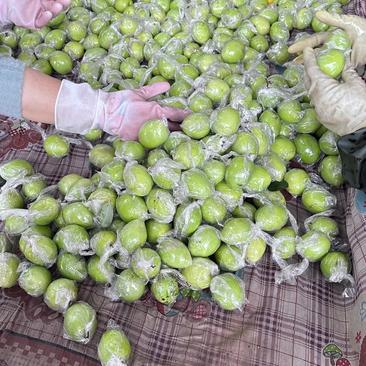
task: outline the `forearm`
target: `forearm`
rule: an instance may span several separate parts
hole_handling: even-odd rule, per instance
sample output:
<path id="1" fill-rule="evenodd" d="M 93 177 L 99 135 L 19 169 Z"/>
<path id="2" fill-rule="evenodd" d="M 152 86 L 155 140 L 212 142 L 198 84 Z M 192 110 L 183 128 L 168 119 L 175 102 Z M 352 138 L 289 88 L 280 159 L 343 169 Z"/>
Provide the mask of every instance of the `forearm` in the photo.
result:
<path id="1" fill-rule="evenodd" d="M 41 72 L 28 68 L 26 68 L 24 74 L 24 81 L 22 93 L 22 117 L 35 121 L 50 124 L 55 124 L 55 107 L 58 93 L 61 85 L 61 81 L 57 79 L 41 73 Z"/>
<path id="2" fill-rule="evenodd" d="M 10 117 L 17 118 L 24 118 L 40 122 L 54 124 L 55 116 L 55 106 L 57 97 L 61 82 L 56 79 L 29 68 L 25 68 L 24 64 L 14 59 L 1 57 L 0 60 L 0 114 Z"/>

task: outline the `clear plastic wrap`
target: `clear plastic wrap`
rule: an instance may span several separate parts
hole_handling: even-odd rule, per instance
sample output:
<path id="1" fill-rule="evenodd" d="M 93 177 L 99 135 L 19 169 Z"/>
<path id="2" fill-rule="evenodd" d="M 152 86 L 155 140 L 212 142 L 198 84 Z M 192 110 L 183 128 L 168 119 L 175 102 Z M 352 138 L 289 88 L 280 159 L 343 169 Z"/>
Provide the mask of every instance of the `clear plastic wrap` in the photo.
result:
<path id="1" fill-rule="evenodd" d="M 301 240 L 298 241 L 297 246 L 297 251 L 301 256 L 305 258 L 310 262 L 315 262 L 321 260 L 324 255 L 328 253 L 331 248 L 331 243 L 327 236 L 321 233 L 312 230 L 301 236 Z"/>
<path id="2" fill-rule="evenodd" d="M 104 284 L 110 283 L 112 280 L 114 275 L 115 269 L 111 263 L 109 262 L 107 257 L 103 257 L 101 258 L 95 255 L 90 257 L 88 261 L 87 268 L 88 274 L 92 280 L 93 280 L 97 283 Z"/>
<path id="3" fill-rule="evenodd" d="M 218 275 L 213 278 L 210 285 L 210 289 L 212 298 L 222 309 L 227 310 L 242 310 L 246 302 L 245 291 L 245 286 L 243 280 L 233 274 L 229 273 Z"/>
<path id="4" fill-rule="evenodd" d="M 225 222 L 221 232 L 221 240 L 228 245 L 239 246 L 247 244 L 251 238 L 253 226 L 253 223 L 249 219 L 243 218 L 230 218 Z"/>
<path id="5" fill-rule="evenodd" d="M 157 148 L 164 144 L 169 136 L 168 121 L 164 118 L 160 119 L 153 119 L 149 120 L 143 124 L 139 131 L 139 136 L 138 134 L 139 142 L 147 149 L 152 149 Z"/>
<path id="6" fill-rule="evenodd" d="M 116 194 L 113 190 L 106 188 L 99 188 L 94 191 L 89 197 L 87 202 L 85 204 L 90 211 L 93 215 L 93 219 L 95 224 L 100 227 L 105 228 L 109 227 L 112 223 L 114 217 L 114 213 L 116 202 Z"/>
<path id="7" fill-rule="evenodd" d="M 342 252 L 335 252 L 330 252 L 323 257 L 320 264 L 320 268 L 323 275 L 329 282 L 341 283 L 344 284 L 345 288 L 343 292 L 343 297 L 354 297 L 356 294 L 356 284 L 354 278 L 350 274 L 350 261 L 346 253 Z"/>
<path id="8" fill-rule="evenodd" d="M 177 238 L 190 236 L 200 225 L 202 221 L 202 215 L 199 203 L 197 202 L 198 201 L 186 204 L 182 204 L 178 206 L 174 220 L 174 233 Z"/>
<path id="9" fill-rule="evenodd" d="M 181 143 L 175 148 L 171 154 L 174 161 L 182 165 L 186 169 L 194 168 L 198 168 L 202 166 L 207 157 L 205 151 L 203 143 L 199 141 L 192 140 L 188 140 Z"/>
<path id="10" fill-rule="evenodd" d="M 189 141 L 190 139 L 188 136 L 183 133 L 179 131 L 173 131 L 169 136 L 167 140 L 163 146 L 165 150 L 168 154 L 172 154 L 178 146 L 179 145 L 183 142 L 185 141 Z"/>
<path id="11" fill-rule="evenodd" d="M 208 115 L 203 113 L 192 113 L 184 119 L 181 125 L 183 132 L 190 137 L 196 139 L 200 139 L 208 135 L 210 131 L 210 120 Z"/>
<path id="12" fill-rule="evenodd" d="M 22 209 L 10 209 L 6 210 L 0 210 L 0 220 L 4 220 L 4 230 L 8 236 L 13 236 L 20 235 L 29 228 L 32 224 L 29 214 L 28 210 Z"/>
<path id="13" fill-rule="evenodd" d="M 8 238 L 5 232 L 0 232 L 0 253 L 8 252 L 12 252 L 12 244 Z"/>
<path id="14" fill-rule="evenodd" d="M 261 230 L 259 230 L 255 227 L 254 231 L 251 233 L 252 237 L 249 242 L 244 248 L 245 258 L 246 263 L 252 266 L 255 266 L 263 257 L 265 253 L 267 246 L 266 242 L 267 238 L 266 237 Z"/>
<path id="15" fill-rule="evenodd" d="M 229 97 L 230 92 L 230 88 L 228 84 L 223 80 L 219 79 L 219 78 L 206 75 L 202 75 L 196 79 L 195 78 L 194 85 L 194 89 L 204 93 L 216 106 L 222 107 L 226 105 Z"/>
<path id="16" fill-rule="evenodd" d="M 155 184 L 164 189 L 170 190 L 175 188 L 179 184 L 181 175 L 181 170 L 183 169 L 183 165 L 174 161 L 169 158 L 160 159 L 151 167 L 148 170 Z"/>
<path id="17" fill-rule="evenodd" d="M 59 190 L 63 195 L 67 195 L 67 194 L 72 186 L 80 179 L 82 178 L 81 176 L 77 174 L 72 173 L 67 175 L 66 175 L 59 180 L 58 185 L 57 185 Z"/>
<path id="18" fill-rule="evenodd" d="M 215 110 L 210 117 L 211 121 L 211 128 L 212 132 L 221 136 L 231 136 L 235 134 L 238 130 L 240 125 L 240 115 L 239 111 L 229 106 L 221 108 Z"/>
<path id="19" fill-rule="evenodd" d="M 59 201 L 52 197 L 48 195 L 42 195 L 35 201 L 28 208 L 32 221 L 33 222 L 38 225 L 48 225 L 57 218 L 61 210 L 61 206 Z"/>
<path id="20" fill-rule="evenodd" d="M 0 166 L 0 177 L 7 181 L 7 180 L 25 178 L 23 177 L 28 176 L 33 173 L 33 169 L 31 164 L 28 161 L 20 159 L 14 159 L 14 160 L 2 163 Z"/>
<path id="21" fill-rule="evenodd" d="M 219 275 L 219 269 L 216 263 L 207 258 L 197 257 L 192 259 L 192 264 L 182 270 L 182 274 L 184 278 L 187 282 L 191 289 L 196 290 L 201 290 L 209 288 L 211 281 L 213 277 Z"/>
<path id="22" fill-rule="evenodd" d="M 234 188 L 230 187 L 226 182 L 222 181 L 223 182 L 218 183 L 215 188 L 218 196 L 219 197 L 225 202 L 227 210 L 230 212 L 234 210 L 237 206 L 242 204 L 243 200 L 243 191 L 242 189 L 238 187 Z"/>
<path id="23" fill-rule="evenodd" d="M 345 65 L 346 61 L 345 53 L 350 53 L 334 48 L 326 48 L 322 49 L 319 49 L 317 53 L 317 63 L 321 71 L 325 74 L 333 78 L 337 79 L 341 75 Z"/>
<path id="24" fill-rule="evenodd" d="M 33 201 L 38 198 L 37 197 L 41 195 L 43 190 L 47 187 L 47 183 L 46 182 L 45 177 L 40 174 L 36 174 L 25 178 L 22 180 L 22 192 L 25 197 L 28 201 Z"/>
<path id="25" fill-rule="evenodd" d="M 96 144 L 89 152 L 89 162 L 97 168 L 102 169 L 104 165 L 106 165 L 111 162 L 113 161 L 115 152 L 114 148 L 112 146 L 105 144 Z"/>
<path id="26" fill-rule="evenodd" d="M 292 258 L 296 253 L 296 249 L 298 238 L 297 234 L 292 227 L 284 227 L 275 233 L 273 237 L 272 250 L 272 254 L 276 262 L 278 258 L 285 260 Z"/>
<path id="27" fill-rule="evenodd" d="M 121 300 L 128 303 L 136 301 L 140 299 L 144 294 L 146 290 L 146 281 L 135 274 L 132 269 L 126 269 L 114 277 L 110 287 L 107 287 L 105 291 L 106 296 L 109 297 L 112 301 L 116 301 Z"/>
<path id="28" fill-rule="evenodd" d="M 258 155 L 264 155 L 268 153 L 272 144 L 274 141 L 274 135 L 272 130 L 267 124 L 259 123 L 250 123 L 252 124 L 247 124 L 243 126 L 244 131 L 249 131 L 256 137 L 258 144 Z"/>
<path id="29" fill-rule="evenodd" d="M 110 318 L 107 325 L 107 330 L 103 333 L 101 338 L 98 344 L 98 357 L 102 365 L 103 366 L 127 366 L 128 361 L 132 354 L 132 350 L 131 345 L 128 339 L 122 329 Z"/>
<path id="30" fill-rule="evenodd" d="M 179 294 L 179 282 L 176 277 L 171 273 L 172 271 L 166 270 L 162 270 L 160 274 L 152 281 L 151 287 L 151 291 L 155 299 L 159 302 L 165 305 L 172 306 L 175 302 Z"/>
<path id="31" fill-rule="evenodd" d="M 335 207 L 337 203 L 336 197 L 323 187 L 319 184 L 313 183 L 309 180 L 306 184 L 304 190 L 302 194 L 302 203 L 306 209 L 310 212 L 314 214 L 324 212 Z"/>
<path id="32" fill-rule="evenodd" d="M 125 168 L 123 173 L 123 177 L 127 190 L 133 194 L 140 196 L 146 196 L 151 190 L 153 185 L 153 181 L 150 175 L 147 170 L 144 166 L 140 165 L 136 162 L 128 162 Z"/>
<path id="33" fill-rule="evenodd" d="M 331 217 L 334 211 L 330 210 L 317 214 L 313 215 L 307 218 L 304 222 L 304 226 L 307 231 L 311 230 L 323 233 L 330 239 L 332 240 L 339 234 L 339 230 L 337 222 L 333 219 Z"/>
<path id="34" fill-rule="evenodd" d="M 161 261 L 160 257 L 157 252 L 152 249 L 148 248 L 138 248 L 133 254 L 131 260 L 131 268 L 135 274 L 142 278 L 146 280 L 150 280 L 158 275 L 160 271 L 161 265 Z"/>
<path id="35" fill-rule="evenodd" d="M 101 185 L 106 185 L 110 186 L 117 191 L 121 191 L 124 187 L 123 174 L 125 166 L 125 161 L 119 158 L 115 158 L 114 160 L 103 167 L 100 172 Z"/>
<path id="36" fill-rule="evenodd" d="M 219 230 L 212 226 L 206 225 L 202 225 L 197 229 L 189 239 L 188 244 L 188 248 L 192 256 L 197 257 L 208 257 L 214 254 L 220 246 L 221 243 L 220 232 Z"/>
<path id="37" fill-rule="evenodd" d="M 129 222 L 117 233 L 119 242 L 120 242 L 121 246 L 125 249 L 131 254 L 137 249 L 145 244 L 147 239 L 147 233 L 145 223 L 141 219 L 137 219 Z"/>
<path id="38" fill-rule="evenodd" d="M 320 163 L 318 167 L 318 171 L 323 180 L 332 187 L 340 187 L 344 182 L 343 174 L 342 169 L 342 162 L 340 156 L 326 156 Z"/>
<path id="39" fill-rule="evenodd" d="M 80 282 L 86 279 L 88 274 L 86 264 L 85 258 L 80 256 L 65 252 L 60 252 L 57 259 L 57 269 L 61 276 L 69 279 L 75 281 Z"/>
<path id="40" fill-rule="evenodd" d="M 47 306 L 53 310 L 64 314 L 71 304 L 76 301 L 78 293 L 78 289 L 76 283 L 71 280 L 63 278 L 59 278 L 51 282 L 48 287 L 44 295 L 44 301 L 47 305 Z"/>
<path id="41" fill-rule="evenodd" d="M 228 162 L 225 173 L 225 180 L 228 185 L 232 188 L 238 188 L 236 187 L 244 188 L 248 182 L 254 169 L 254 164 L 251 160 L 244 156 L 236 156 Z"/>
<path id="42" fill-rule="evenodd" d="M 248 156 L 251 160 L 255 159 L 257 155 L 259 150 L 258 141 L 254 134 L 248 131 L 239 131 L 237 135 L 234 143 L 231 148 L 235 153 L 242 155 Z"/>
<path id="43" fill-rule="evenodd" d="M 305 188 L 307 182 L 310 178 L 308 174 L 305 170 L 296 168 L 290 170 L 285 174 L 284 179 L 286 181 L 287 185 L 286 190 L 294 197 L 300 196 L 303 192 Z"/>
<path id="44" fill-rule="evenodd" d="M 107 230 L 101 230 L 96 233 L 91 237 L 90 242 L 90 246 L 97 256 L 105 258 L 109 258 L 116 253 L 116 246 L 117 236 L 115 232 Z"/>
<path id="45" fill-rule="evenodd" d="M 90 249 L 90 245 L 88 232 L 82 227 L 78 225 L 73 224 L 67 225 L 62 228 L 58 230 L 53 239 L 57 245 L 59 249 L 75 255 L 78 254 L 85 256 L 86 255 L 91 255 L 94 253 Z"/>
<path id="46" fill-rule="evenodd" d="M 206 155 L 207 155 L 206 160 L 210 157 L 215 157 L 220 158 L 222 154 L 223 154 L 229 150 L 229 149 L 233 144 L 236 138 L 236 136 L 235 135 L 229 136 L 222 136 L 214 134 L 206 137 L 202 140 L 203 145 L 204 143 L 204 148 Z"/>
<path id="47" fill-rule="evenodd" d="M 176 206 L 175 199 L 169 191 L 158 188 L 153 188 L 150 192 L 146 198 L 146 204 L 149 211 L 153 219 L 154 219 L 158 222 L 163 223 L 169 223 L 173 221 L 176 210 Z"/>
<path id="48" fill-rule="evenodd" d="M 68 308 L 64 315 L 64 338 L 77 342 L 84 344 L 87 344 L 92 338 L 96 330 L 97 326 L 97 315 L 95 310 L 88 304 L 84 302 L 79 301 L 74 304 Z"/>
<path id="49" fill-rule="evenodd" d="M 53 134 L 45 137 L 44 140 L 43 146 L 48 156 L 59 159 L 64 157 L 68 155 L 69 154 L 70 146 L 69 140 L 63 136 L 62 136 L 58 134 Z"/>
<path id="50" fill-rule="evenodd" d="M 263 230 L 267 232 L 274 232 L 279 230 L 286 225 L 289 218 L 288 209 L 287 211 L 286 207 L 278 204 L 266 204 L 256 210 L 255 215 L 255 221 L 258 226 Z"/>
<path id="51" fill-rule="evenodd" d="M 62 217 L 64 221 L 64 225 L 71 225 L 73 224 L 81 226 L 87 229 L 94 227 L 94 217 L 91 211 L 86 204 L 79 202 L 74 202 L 64 205 L 61 212 L 62 213 Z"/>
<path id="52" fill-rule="evenodd" d="M 269 174 L 270 174 L 272 181 L 276 181 L 280 182 L 284 179 L 286 172 L 286 165 L 284 161 L 275 153 L 271 153 L 269 154 L 261 157 L 257 162 L 266 169 Z"/>
<path id="53" fill-rule="evenodd" d="M 82 178 L 82 177 L 76 181 L 68 190 L 66 195 L 65 195 L 64 199 L 69 202 L 86 200 L 89 196 L 95 189 L 96 188 L 92 180 L 87 178 Z"/>
<path id="54" fill-rule="evenodd" d="M 179 203 L 184 201 L 187 199 L 203 200 L 211 196 L 214 192 L 214 187 L 212 183 L 208 178 L 206 174 L 200 169 L 193 168 L 186 171 L 182 173 L 181 178 L 180 184 L 174 189 L 174 194 L 175 200 Z"/>
<path id="55" fill-rule="evenodd" d="M 48 287 L 52 280 L 52 276 L 49 270 L 41 266 L 33 265 L 27 262 L 22 262 L 18 267 L 17 271 L 20 273 L 18 281 L 19 286 L 29 295 L 34 297 L 38 297 L 43 295 L 46 291 Z"/>
<path id="56" fill-rule="evenodd" d="M 44 266 L 47 268 L 51 267 L 57 260 L 57 247 L 53 240 L 47 237 L 40 235 L 25 232 L 21 237 L 19 241 L 19 248 L 27 260 L 37 265 Z"/>
<path id="57" fill-rule="evenodd" d="M 207 199 L 200 203 L 201 207 L 202 219 L 207 223 L 213 225 L 221 225 L 227 215 L 227 210 L 225 202 L 222 198 L 221 199 L 217 193 L 211 197 L 207 198 Z"/>
<path id="58" fill-rule="evenodd" d="M 18 256 L 12 253 L 2 252 L 4 253 L 0 253 L 0 289 L 8 288 L 12 287 L 16 285 L 18 279 L 19 273 L 17 269 L 20 263 Z"/>
<path id="59" fill-rule="evenodd" d="M 252 193 L 257 193 L 266 191 L 271 183 L 272 178 L 270 174 L 266 168 L 262 166 L 256 165 L 254 165 L 250 176 L 249 179 L 244 188 L 245 192 Z"/>
<path id="60" fill-rule="evenodd" d="M 275 274 L 275 283 L 278 284 L 285 282 L 293 285 L 296 284 L 296 277 L 300 276 L 308 269 L 309 265 L 309 261 L 305 258 L 300 262 L 282 266 L 281 271 L 277 271 Z"/>
<path id="61" fill-rule="evenodd" d="M 115 157 L 123 159 L 127 161 L 139 161 L 144 159 L 145 155 L 145 150 L 144 148 L 139 142 L 135 141 L 123 141 L 117 138 L 113 140 L 113 145 L 115 149 Z"/>
<path id="62" fill-rule="evenodd" d="M 245 267 L 246 263 L 245 262 L 245 255 L 244 246 L 240 246 L 240 247 L 232 245 L 222 244 L 219 248 L 215 253 L 215 260 L 222 271 L 236 272 Z"/>
<path id="63" fill-rule="evenodd" d="M 23 208 L 24 204 L 24 200 L 20 194 L 16 189 L 12 188 L 7 188 L 5 183 L 5 185 L 0 190 L 0 210 L 2 211 L 4 210 L 19 209 Z"/>
<path id="64" fill-rule="evenodd" d="M 130 194 L 124 191 L 121 195 L 119 195 L 116 201 L 116 206 L 117 212 L 120 218 L 126 223 L 136 219 L 141 219 L 146 220 L 149 216 L 148 211 L 145 200 L 141 197 L 135 196 Z"/>
<path id="65" fill-rule="evenodd" d="M 158 254 L 160 255 L 163 264 L 175 269 L 184 269 L 192 264 L 192 258 L 190 253 L 187 247 L 183 242 L 173 238 L 163 238 L 159 243 L 157 247 Z"/>
<path id="66" fill-rule="evenodd" d="M 323 133 L 323 134 L 319 139 L 319 146 L 323 153 L 327 155 L 338 155 L 338 152 L 337 141 L 340 137 L 331 131 L 327 131 Z"/>

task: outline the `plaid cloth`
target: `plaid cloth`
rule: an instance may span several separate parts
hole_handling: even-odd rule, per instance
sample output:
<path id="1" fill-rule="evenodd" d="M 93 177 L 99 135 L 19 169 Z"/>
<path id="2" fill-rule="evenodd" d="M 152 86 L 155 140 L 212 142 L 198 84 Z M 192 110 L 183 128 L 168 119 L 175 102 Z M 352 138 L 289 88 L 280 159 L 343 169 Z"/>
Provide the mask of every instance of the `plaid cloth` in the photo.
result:
<path id="1" fill-rule="evenodd" d="M 124 329 L 133 346 L 132 366 L 166 366 L 175 365 L 204 366 L 208 365 L 243 366 L 289 366 L 366 365 L 366 217 L 358 213 L 354 204 L 354 189 L 341 189 L 336 192 L 338 199 L 338 207 L 335 216 L 340 226 L 344 240 L 350 243 L 357 291 L 356 299 L 346 299 L 342 297 L 342 286 L 326 282 L 320 273 L 318 264 L 313 264 L 304 275 L 298 278 L 296 286 L 284 284 L 275 286 L 274 277 L 276 266 L 271 260 L 269 252 L 257 267 L 245 269 L 243 275 L 246 285 L 246 294 L 249 302 L 243 311 L 227 312 L 220 309 L 204 297 L 197 301 L 181 297 L 172 309 L 157 304 L 148 293 L 144 299 L 134 304 L 112 302 L 104 296 L 103 287 L 87 280 L 80 286 L 79 299 L 86 301 L 94 307 L 98 314 L 98 330 L 89 345 L 82 345 L 63 339 L 62 316 L 52 311 L 39 299 L 28 296 L 18 287 L 3 291 L 0 296 L 0 366 L 88 366 L 99 365 L 96 352 L 97 344 L 106 327 L 108 320 L 112 319 Z M 47 157 L 43 150 L 39 133 L 28 131 L 17 122 L 4 119 L 0 124 L 0 162 L 18 158 L 29 160 L 36 170 L 46 176 L 49 184 L 56 183 L 63 175 L 75 172 L 87 177 L 91 174 L 86 149 L 79 146 L 72 147 L 70 155 L 60 161 Z M 309 215 L 297 200 L 293 199 L 288 205 L 300 224 Z M 347 13 L 366 14 L 364 2 L 358 1 L 347 6 Z M 339 353 L 332 358 L 324 349 L 329 343 L 338 346 Z"/>
<path id="2" fill-rule="evenodd" d="M 342 286 L 327 283 L 322 277 L 317 264 L 311 266 L 304 276 L 299 278 L 296 286 L 274 284 L 274 274 L 277 268 L 268 254 L 256 268 L 245 268 L 244 275 L 248 304 L 243 311 L 228 312 L 221 310 L 204 297 L 196 302 L 190 299 L 180 299 L 173 309 L 167 309 L 158 304 L 148 295 L 137 304 L 114 303 L 104 297 L 102 286 L 86 281 L 80 287 L 79 298 L 88 302 L 97 310 L 99 322 L 97 333 L 88 345 L 81 345 L 63 339 L 62 316 L 54 313 L 39 299 L 28 296 L 18 287 L 4 291 L 0 298 L 0 366 L 49 366 L 58 365 L 89 366 L 98 364 L 96 352 L 97 343 L 109 319 L 115 320 L 126 332 L 133 345 L 134 353 L 131 365 L 193 365 L 197 366 L 212 365 L 270 366 L 291 365 L 330 365 L 330 360 L 323 356 L 323 347 L 330 343 L 336 344 L 352 365 L 358 365 L 359 352 L 351 345 L 350 339 L 356 337 L 348 328 L 355 301 L 342 298 Z M 49 184 L 56 183 L 61 176 L 74 171 L 90 177 L 91 172 L 87 158 L 88 150 L 74 146 L 69 156 L 61 160 L 48 158 L 39 142 L 21 150 L 12 150 L 1 157 L 0 162 L 20 158 L 29 160 L 37 171 L 45 175 Z M 354 258 L 354 267 L 357 283 L 358 295 L 366 291 L 366 262 L 361 243 L 365 240 L 364 218 L 359 216 L 354 209 L 352 191 L 338 190 L 337 194 L 339 202 L 336 218 L 346 237 L 346 224 Z M 289 206 L 300 224 L 308 215 L 297 200 L 289 201 Z"/>

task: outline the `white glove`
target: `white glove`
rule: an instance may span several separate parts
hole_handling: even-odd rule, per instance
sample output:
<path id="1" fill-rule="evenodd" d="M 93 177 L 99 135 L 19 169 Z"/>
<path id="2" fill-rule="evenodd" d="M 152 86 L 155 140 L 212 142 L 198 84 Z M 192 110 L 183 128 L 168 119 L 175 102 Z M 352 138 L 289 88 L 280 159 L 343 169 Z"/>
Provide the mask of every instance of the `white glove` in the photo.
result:
<path id="1" fill-rule="evenodd" d="M 347 15 L 331 14 L 325 11 L 320 11 L 315 14 L 317 19 L 326 24 L 340 28 L 347 32 L 352 42 L 351 64 L 356 67 L 366 65 L 366 19 L 353 15 Z M 317 47 L 325 42 L 330 32 L 322 32 L 324 33 L 315 34 L 290 46 L 288 50 L 291 53 L 298 53 L 302 51 L 307 47 Z"/>
<path id="2" fill-rule="evenodd" d="M 172 131 L 180 128 L 177 122 L 182 121 L 189 113 L 188 111 L 176 108 L 160 106 L 157 102 L 148 100 L 169 90 L 170 86 L 168 82 L 163 82 L 157 83 L 134 90 L 127 90 L 109 93 L 99 90 L 94 90 L 86 83 L 80 84 L 76 84 L 63 79 L 56 103 L 55 112 L 55 125 L 57 129 L 72 133 L 85 134 L 91 129 L 95 128 L 99 128 L 112 135 L 118 135 L 125 140 L 137 140 L 139 129 L 147 120 L 165 118 L 170 120 L 169 127 Z"/>
<path id="3" fill-rule="evenodd" d="M 362 128 L 366 127 L 366 84 L 349 63 L 347 63 L 342 74 L 343 82 L 340 82 L 326 75 L 319 69 L 313 48 L 305 48 L 304 52 L 305 84 L 319 119 L 325 127 L 337 134 L 342 136 L 356 131 Z"/>

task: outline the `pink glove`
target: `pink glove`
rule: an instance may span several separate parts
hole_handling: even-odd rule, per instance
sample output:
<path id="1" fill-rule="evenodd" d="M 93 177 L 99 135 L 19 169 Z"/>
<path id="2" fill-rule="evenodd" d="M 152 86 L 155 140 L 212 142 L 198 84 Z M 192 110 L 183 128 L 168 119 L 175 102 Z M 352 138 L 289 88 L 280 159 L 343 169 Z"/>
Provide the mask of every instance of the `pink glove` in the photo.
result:
<path id="1" fill-rule="evenodd" d="M 153 101 L 148 100 L 169 90 L 170 86 L 168 82 L 161 82 L 135 90 L 128 90 L 109 93 L 99 90 L 94 90 L 86 83 L 80 84 L 76 84 L 66 80 L 63 80 L 56 103 L 55 114 L 55 124 L 57 129 L 73 133 L 86 134 L 91 128 L 99 128 L 112 135 L 118 135 L 124 140 L 137 140 L 139 129 L 147 120 L 165 118 L 169 120 L 169 128 L 172 130 L 178 130 L 180 125 L 176 122 L 182 121 L 190 112 L 189 111 L 170 107 L 164 107 Z"/>
<path id="2" fill-rule="evenodd" d="M 70 4 L 72 0 L 0 0 L 0 24 L 3 25 L 14 23 L 15 25 L 33 29 L 43 27 L 54 17 L 67 8 Z"/>

